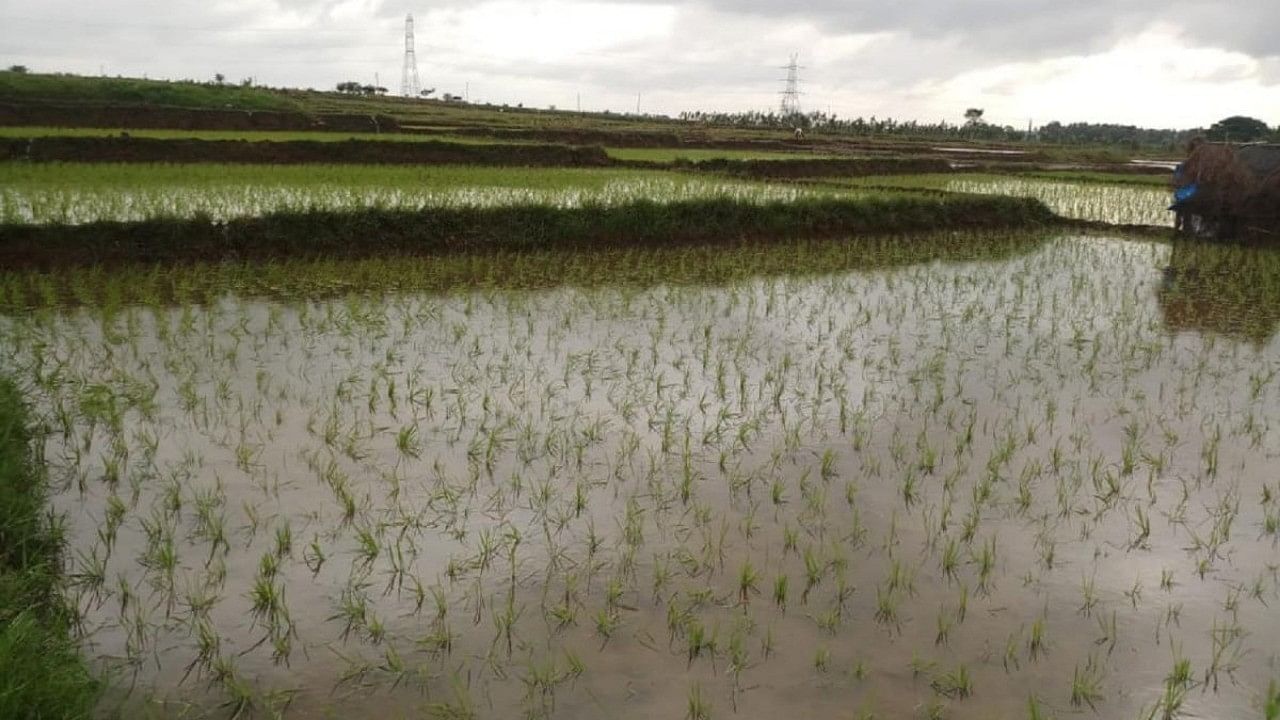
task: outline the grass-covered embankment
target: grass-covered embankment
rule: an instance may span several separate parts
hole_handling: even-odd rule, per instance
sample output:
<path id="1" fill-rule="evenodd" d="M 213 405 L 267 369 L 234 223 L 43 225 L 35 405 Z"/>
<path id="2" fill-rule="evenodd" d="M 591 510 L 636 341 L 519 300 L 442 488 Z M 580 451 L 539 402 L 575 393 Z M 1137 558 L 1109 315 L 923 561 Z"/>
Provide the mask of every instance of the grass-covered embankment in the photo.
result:
<path id="1" fill-rule="evenodd" d="M 58 103 L 157 106 L 219 109 L 293 111 L 300 109 L 299 104 L 283 94 L 262 88 L 232 84 L 205 83 L 134 78 L 81 76 L 68 74 L 21 73 L 0 71 L 0 97 L 3 101 L 30 104 Z"/>
<path id="2" fill-rule="evenodd" d="M 214 223 L 206 219 L 160 219 L 126 222 L 0 226 L 0 266 L 13 268 L 204 260 L 271 258 L 371 257 L 388 254 L 418 254 L 484 250 L 526 250 L 575 247 L 659 246 L 757 239 L 817 238 L 864 233 L 894 233 L 946 229 L 1011 227 L 1047 224 L 1056 217 L 1036 200 L 996 196 L 939 196 L 868 194 L 849 198 L 821 197 L 762 202 L 717 198 L 657 202 L 644 199 L 613 204 L 588 203 L 577 206 L 524 205 L 440 207 L 422 211 L 368 209 L 348 211 L 278 213 Z"/>
<path id="3" fill-rule="evenodd" d="M 440 133 L 428 135 L 419 133 L 346 131 L 317 129 L 309 130 L 224 130 L 127 128 L 73 128 L 49 126 L 0 126 L 0 139 L 8 140 L 53 137 L 88 137 L 92 138 L 115 137 L 125 134 L 135 138 L 166 139 L 187 139 L 259 142 L 276 142 L 301 140 L 319 142 L 343 142 L 353 140 L 363 140 L 385 142 L 443 142 L 466 145 L 523 144 L 516 142 L 499 143 L 482 137 L 465 136 Z"/>
<path id="4" fill-rule="evenodd" d="M 573 147 L 557 145 L 489 145 L 428 141 L 407 143 L 362 140 L 328 141 L 295 140 L 250 142 L 234 140 L 206 140 L 189 138 L 95 137 L 54 136 L 0 141 L 0 160 L 36 162 L 117 163 L 220 163 L 269 165 L 292 164 L 332 164 L 351 163 L 379 165 L 457 164 L 495 166 L 549 166 L 560 167 L 607 166 L 612 161 L 600 147 Z"/>
<path id="5" fill-rule="evenodd" d="M 15 720 L 26 718 L 45 720 L 88 717 L 97 698 L 98 688 L 71 638 L 68 612 L 59 593 L 61 538 L 59 528 L 45 510 L 46 482 L 39 462 L 32 454 L 30 419 L 17 387 L 10 381 L 0 377 L 0 717 Z"/>

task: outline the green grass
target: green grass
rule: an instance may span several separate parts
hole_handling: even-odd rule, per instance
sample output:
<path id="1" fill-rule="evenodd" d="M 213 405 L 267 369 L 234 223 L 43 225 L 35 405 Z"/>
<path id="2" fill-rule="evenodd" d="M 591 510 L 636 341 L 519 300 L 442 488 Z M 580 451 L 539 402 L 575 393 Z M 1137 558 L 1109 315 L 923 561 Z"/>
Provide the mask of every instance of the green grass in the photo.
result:
<path id="1" fill-rule="evenodd" d="M 151 105 L 191 108 L 221 109 L 228 106 L 245 110 L 297 111 L 299 105 L 282 94 L 259 88 L 189 82 L 175 82 L 129 78 L 112 78 L 8 72 L 0 72 L 0 100 L 11 102 L 94 103 L 102 104 Z"/>
<path id="2" fill-rule="evenodd" d="M 71 638 L 67 615 L 58 589 L 59 557 L 62 542 L 58 530 L 50 525 L 45 510 L 46 485 L 40 468 L 32 456 L 30 421 L 15 384 L 0 378 L 0 718 L 51 720 L 88 717 L 98 697 L 98 688 Z"/>

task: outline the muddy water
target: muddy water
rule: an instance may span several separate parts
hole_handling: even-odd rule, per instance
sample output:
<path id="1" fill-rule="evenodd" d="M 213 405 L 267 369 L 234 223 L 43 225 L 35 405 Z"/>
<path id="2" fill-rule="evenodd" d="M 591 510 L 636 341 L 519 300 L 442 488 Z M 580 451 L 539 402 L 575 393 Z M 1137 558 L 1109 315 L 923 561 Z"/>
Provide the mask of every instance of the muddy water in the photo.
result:
<path id="1" fill-rule="evenodd" d="M 287 716 L 294 717 L 689 717 L 695 692 L 711 717 L 1027 717 L 1032 696 L 1045 715 L 1145 716 L 1168 693 L 1174 717 L 1254 717 L 1277 664 L 1280 396 L 1273 307 L 1238 307 L 1259 317 L 1244 335 L 1170 296 L 1169 247 L 1114 238 L 1072 236 L 1003 262 L 932 264 L 800 278 L 763 277 L 725 287 L 579 288 L 281 302 L 229 297 L 215 307 L 47 312 L 3 319 L 5 362 L 27 380 L 51 431 L 44 445 L 70 535 L 70 570 L 89 655 L 118 680 L 104 707 L 168 717 Z M 1180 658 L 1191 665 L 1184 681 L 1166 681 Z M 786 602 L 774 601 L 777 578 L 787 578 Z"/>

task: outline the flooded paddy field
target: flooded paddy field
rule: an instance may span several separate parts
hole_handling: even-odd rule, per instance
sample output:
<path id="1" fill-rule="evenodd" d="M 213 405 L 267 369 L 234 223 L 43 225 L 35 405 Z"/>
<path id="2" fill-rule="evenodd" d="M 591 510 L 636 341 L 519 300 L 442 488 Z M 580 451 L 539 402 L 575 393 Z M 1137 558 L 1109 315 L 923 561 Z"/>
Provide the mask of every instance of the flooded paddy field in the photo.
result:
<path id="1" fill-rule="evenodd" d="M 634 275 L 601 258 L 598 270 L 553 262 L 468 284 L 464 273 L 437 287 L 376 280 L 377 262 L 314 267 L 366 283 L 298 288 L 228 281 L 178 305 L 170 292 L 144 304 L 76 302 L 99 294 L 9 294 L 0 319 L 0 366 L 22 382 L 46 431 L 41 440 L 68 535 L 67 573 L 87 656 L 114 679 L 103 709 L 135 717 L 780 717 L 1259 717 L 1276 701 L 1280 434 L 1280 261 L 1273 252 L 1143 242 L 1117 236 L 936 236 L 830 261 L 861 241 L 722 248 L 716 253 L 762 269 L 691 283 L 697 256 L 681 249 L 628 256 Z"/>

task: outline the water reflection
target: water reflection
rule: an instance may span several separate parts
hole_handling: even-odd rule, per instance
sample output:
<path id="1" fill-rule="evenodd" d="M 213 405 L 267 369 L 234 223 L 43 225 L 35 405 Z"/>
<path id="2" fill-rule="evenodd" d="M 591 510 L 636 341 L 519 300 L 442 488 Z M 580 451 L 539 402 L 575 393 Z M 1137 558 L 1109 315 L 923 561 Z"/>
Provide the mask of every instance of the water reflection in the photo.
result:
<path id="1" fill-rule="evenodd" d="M 1272 339 L 1280 322 L 1280 253 L 1271 249 L 1241 246 L 1208 244 L 1203 242 L 1177 242 L 1172 247 L 1169 263 L 1158 291 L 1158 298 L 1166 326 L 1173 332 L 1190 331 L 1215 334 L 1264 345 Z"/>

